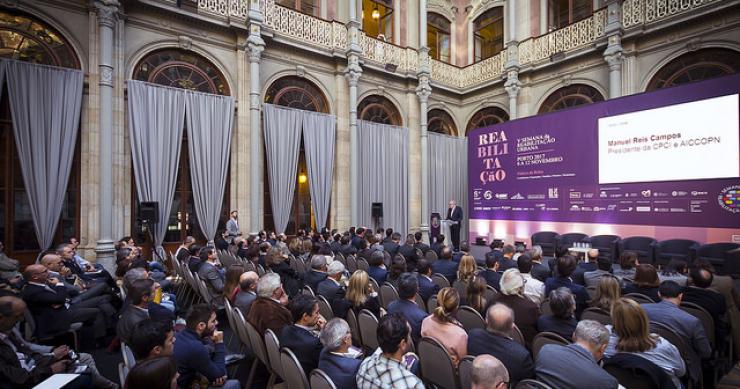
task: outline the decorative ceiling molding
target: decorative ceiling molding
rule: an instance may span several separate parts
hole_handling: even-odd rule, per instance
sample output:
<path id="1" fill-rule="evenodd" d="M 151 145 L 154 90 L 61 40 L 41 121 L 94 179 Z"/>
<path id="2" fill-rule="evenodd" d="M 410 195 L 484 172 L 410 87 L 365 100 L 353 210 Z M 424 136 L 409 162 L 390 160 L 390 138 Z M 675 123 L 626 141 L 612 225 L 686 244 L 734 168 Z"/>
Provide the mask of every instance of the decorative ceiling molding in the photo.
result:
<path id="1" fill-rule="evenodd" d="M 451 21 L 454 21 L 456 16 L 457 10 L 453 5 L 451 0 L 429 0 L 427 4 L 427 12 L 431 12 L 439 14 Z"/>
<path id="2" fill-rule="evenodd" d="M 473 20 L 489 9 L 499 6 L 504 6 L 506 1 L 504 0 L 473 0 L 472 5 L 465 9 L 468 10 L 468 19 Z"/>

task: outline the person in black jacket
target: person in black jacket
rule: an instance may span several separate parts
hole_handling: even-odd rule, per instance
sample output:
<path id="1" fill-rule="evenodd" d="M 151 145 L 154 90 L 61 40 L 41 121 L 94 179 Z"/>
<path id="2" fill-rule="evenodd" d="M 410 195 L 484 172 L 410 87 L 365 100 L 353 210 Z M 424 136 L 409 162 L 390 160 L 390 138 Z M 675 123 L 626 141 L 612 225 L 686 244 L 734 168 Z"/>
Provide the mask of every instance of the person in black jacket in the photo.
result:
<path id="1" fill-rule="evenodd" d="M 318 301 L 315 297 L 308 295 L 298 295 L 288 305 L 294 324 L 283 327 L 280 337 L 280 345 L 291 350 L 296 356 L 303 369 L 304 373 L 310 372 L 318 366 L 322 345 L 319 339 L 319 332 L 324 326 L 325 322 L 319 313 Z"/>

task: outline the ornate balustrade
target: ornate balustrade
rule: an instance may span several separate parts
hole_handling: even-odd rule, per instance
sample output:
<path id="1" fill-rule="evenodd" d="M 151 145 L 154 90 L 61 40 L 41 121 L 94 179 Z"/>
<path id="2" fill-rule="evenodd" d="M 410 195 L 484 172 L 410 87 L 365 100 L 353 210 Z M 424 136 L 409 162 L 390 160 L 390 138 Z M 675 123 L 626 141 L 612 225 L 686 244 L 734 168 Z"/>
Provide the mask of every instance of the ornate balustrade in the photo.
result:
<path id="1" fill-rule="evenodd" d="M 397 46 L 379 39 L 368 36 L 362 31 L 360 31 L 359 42 L 365 61 L 370 61 L 383 66 L 390 64 L 397 66 L 396 72 L 416 72 L 418 65 L 418 54 L 416 50 Z"/>
<path id="2" fill-rule="evenodd" d="M 290 8 L 285 7 L 275 4 L 274 0 L 262 0 L 261 4 L 264 14 L 264 26 L 269 29 L 273 30 L 282 36 L 286 36 L 297 39 L 303 42 L 329 49 L 345 51 L 347 45 L 347 28 L 341 23 L 334 21 L 328 21 L 302 13 Z"/>
<path id="3" fill-rule="evenodd" d="M 539 61 L 548 58 L 554 54 L 575 49 L 595 43 L 598 39 L 604 35 L 606 20 L 606 9 L 602 9 L 597 11 L 590 17 L 539 37 L 527 39 L 519 44 L 519 64 L 526 64 Z"/>
<path id="4" fill-rule="evenodd" d="M 226 17 L 235 17 L 243 19 L 247 19 L 249 8 L 249 0 L 198 0 L 198 7 L 199 11 L 204 11 L 204 12 Z"/>
<path id="5" fill-rule="evenodd" d="M 624 28 L 629 28 L 637 25 L 655 22 L 664 19 L 714 3 L 719 3 L 723 0 L 625 0 L 623 4 L 622 15 L 622 23 Z"/>
<path id="6" fill-rule="evenodd" d="M 498 79 L 504 72 L 506 62 L 508 58 L 506 49 L 494 56 L 462 68 L 436 60 L 431 60 L 431 80 L 436 83 L 461 89 L 468 88 Z"/>

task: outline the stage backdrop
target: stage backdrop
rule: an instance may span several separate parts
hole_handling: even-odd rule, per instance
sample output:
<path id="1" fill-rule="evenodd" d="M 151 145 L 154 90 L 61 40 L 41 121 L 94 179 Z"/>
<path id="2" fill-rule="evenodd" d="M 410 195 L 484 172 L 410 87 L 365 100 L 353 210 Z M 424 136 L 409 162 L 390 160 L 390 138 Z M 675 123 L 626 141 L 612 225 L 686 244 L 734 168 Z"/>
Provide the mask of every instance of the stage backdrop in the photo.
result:
<path id="1" fill-rule="evenodd" d="M 740 234 L 740 150 L 738 121 L 740 74 L 717 79 L 635 95 L 477 129 L 469 132 L 468 151 L 469 197 L 472 239 L 490 231 L 489 236 L 503 234 L 482 226 L 487 221 L 573 222 L 615 225 L 739 229 L 735 233 Z M 532 230 L 525 236 L 508 230 L 507 237 L 524 238 L 536 231 Z"/>

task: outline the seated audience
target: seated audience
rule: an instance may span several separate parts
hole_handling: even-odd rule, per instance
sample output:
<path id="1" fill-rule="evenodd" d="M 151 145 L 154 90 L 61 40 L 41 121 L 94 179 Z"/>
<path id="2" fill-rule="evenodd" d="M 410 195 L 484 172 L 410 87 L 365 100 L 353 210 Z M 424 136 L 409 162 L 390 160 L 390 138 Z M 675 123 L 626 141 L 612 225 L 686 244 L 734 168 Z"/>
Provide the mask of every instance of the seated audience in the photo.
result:
<path id="1" fill-rule="evenodd" d="M 357 388 L 356 376 L 361 363 L 358 352 L 352 350 L 352 336 L 349 326 L 346 321 L 340 318 L 334 318 L 327 322 L 320 334 L 319 338 L 324 347 L 319 359 L 318 368 L 325 372 L 331 379 L 337 388 L 342 388 L 353 389 Z"/>
<path id="2" fill-rule="evenodd" d="M 537 333 L 536 327 L 538 319 L 540 315 L 540 306 L 523 296 L 524 290 L 524 280 L 516 267 L 505 271 L 501 278 L 501 294 L 495 301 L 506 305 L 514 311 L 515 323 L 522 333 L 526 342 L 529 344 Z"/>
<path id="3" fill-rule="evenodd" d="M 361 363 L 356 376 L 357 389 L 421 389 L 425 387 L 421 380 L 409 370 L 404 360 L 404 356 L 409 348 L 409 326 L 405 319 L 399 314 L 388 314 L 379 319 L 377 335 L 380 352 L 373 353 Z"/>
<path id="4" fill-rule="evenodd" d="M 371 312 L 378 318 L 380 317 L 380 303 L 377 290 L 375 291 L 369 279 L 368 273 L 362 270 L 356 270 L 349 279 L 346 295 L 346 300 L 351 308 L 357 316 L 362 309 L 367 309 Z"/>
<path id="5" fill-rule="evenodd" d="M 619 266 L 615 266 L 613 273 L 623 284 L 626 281 L 632 281 L 635 275 L 636 270 L 635 267 L 639 264 L 638 257 L 637 253 L 630 251 L 626 251 L 621 254 L 619 260 Z"/>
<path id="6" fill-rule="evenodd" d="M 239 281 L 240 277 L 245 271 L 244 264 L 239 263 L 229 265 L 226 271 L 225 276 L 225 280 L 223 289 L 222 294 L 229 302 L 233 304 L 236 296 L 240 290 L 239 285 Z"/>
<path id="7" fill-rule="evenodd" d="M 284 292 L 280 280 L 280 276 L 274 273 L 267 273 L 260 278 L 257 284 L 257 297 L 252 303 L 246 316 L 246 320 L 251 323 L 260 334 L 264 334 L 266 329 L 270 329 L 277 334 L 281 333 L 283 327 L 292 324 L 292 318 L 289 310 L 285 307 L 288 302 L 288 295 Z"/>
<path id="8" fill-rule="evenodd" d="M 251 304 L 257 297 L 256 291 L 259 278 L 256 272 L 252 271 L 241 273 L 239 280 L 239 291 L 234 300 L 234 307 L 239 308 L 244 316 L 246 317 L 250 309 Z"/>
<path id="9" fill-rule="evenodd" d="M 407 267 L 406 260 L 401 256 L 393 258 L 392 257 L 392 261 L 389 273 L 387 275 L 386 282 L 392 285 L 397 288 L 398 280 L 401 274 L 407 272 Z"/>
<path id="10" fill-rule="evenodd" d="M 369 256 L 369 261 L 368 259 L 369 267 L 367 272 L 370 277 L 376 280 L 378 285 L 382 285 L 386 281 L 388 272 L 384 263 L 384 255 L 382 251 L 373 251 Z"/>
<path id="11" fill-rule="evenodd" d="M 462 326 L 457 320 L 455 316 L 459 307 L 459 296 L 456 290 L 450 287 L 447 287 L 440 290 L 437 296 L 437 306 L 432 314 L 427 317 L 422 321 L 421 332 L 421 336 L 434 338 L 444 346 L 451 359 L 454 366 L 457 366 L 462 358 L 467 355 L 467 342 L 468 336 Z"/>
<path id="12" fill-rule="evenodd" d="M 549 304 L 552 314 L 540 316 L 537 321 L 537 330 L 540 332 L 552 332 L 557 334 L 566 339 L 571 339 L 578 323 L 575 317 L 575 299 L 571 291 L 564 287 L 552 290 L 549 296 Z"/>
<path id="13" fill-rule="evenodd" d="M 486 269 L 479 274 L 486 280 L 487 284 L 495 289 L 500 292 L 500 283 L 501 273 L 498 272 L 500 263 L 500 259 L 499 259 L 494 256 L 486 256 Z"/>
<path id="14" fill-rule="evenodd" d="M 440 288 L 436 283 L 434 283 L 431 277 L 433 275 L 431 266 L 426 259 L 421 259 L 417 264 L 419 290 L 419 294 L 425 302 L 433 295 L 435 295 L 439 292 Z"/>
<path id="15" fill-rule="evenodd" d="M 612 276 L 602 277 L 598 285 L 593 299 L 590 306 L 602 309 L 608 313 L 610 313 L 613 302 L 621 297 L 621 291 L 619 283 L 616 277 Z"/>
<path id="16" fill-rule="evenodd" d="M 723 295 L 711 289 L 714 277 L 712 273 L 704 268 L 696 266 L 689 272 L 689 286 L 683 292 L 683 297 L 682 301 L 693 303 L 702 307 L 712 316 L 715 327 L 716 348 L 723 349 L 725 342 L 725 337 L 729 333 L 730 329 L 727 317 L 727 304 Z M 734 332 L 738 332 L 736 328 Z"/>
<path id="17" fill-rule="evenodd" d="M 641 264 L 636 266 L 634 278 L 632 282 L 625 285 L 622 292 L 625 295 L 631 293 L 638 293 L 646 296 L 650 298 L 655 302 L 660 300 L 658 293 L 658 289 L 660 282 L 655 268 L 649 264 Z"/>
<path id="18" fill-rule="evenodd" d="M 454 252 L 453 255 L 453 261 L 458 263 L 462 261 L 462 257 L 470 255 L 472 256 L 470 253 L 470 247 L 468 242 L 464 240 L 460 242 L 459 251 Z M 475 258 L 472 259 L 475 261 Z"/>
<path id="19" fill-rule="evenodd" d="M 279 337 L 281 347 L 289 348 L 296 356 L 304 371 L 307 375 L 318 366 L 319 358 L 322 347 L 319 337 L 319 333 L 325 323 L 319 312 L 318 300 L 314 297 L 309 295 L 297 295 L 288 305 L 294 324 L 283 327 L 281 334 L 277 334 Z"/>
<path id="20" fill-rule="evenodd" d="M 357 252 L 357 250 L 351 242 L 351 237 L 348 235 L 343 235 L 340 241 L 341 246 L 340 247 L 340 253 L 346 257 L 349 255 L 355 255 Z"/>
<path id="21" fill-rule="evenodd" d="M 611 334 L 605 354 L 606 357 L 611 357 L 618 353 L 630 353 L 648 360 L 666 371 L 669 375 L 677 388 L 682 388 L 680 379 L 687 371 L 683 360 L 676 347 L 660 336 L 649 333 L 649 320 L 643 308 L 635 301 L 620 297 L 612 306 L 611 315 L 614 325 L 610 326 Z"/>
<path id="22" fill-rule="evenodd" d="M 498 270 L 503 272 L 511 268 L 517 268 L 517 264 L 513 257 L 516 252 L 516 248 L 512 245 L 508 244 L 503 246 L 502 251 L 502 257 L 500 260 L 499 268 Z"/>
<path id="23" fill-rule="evenodd" d="M 740 292 L 734 285 L 734 280 L 732 276 L 728 275 L 720 275 L 716 274 L 715 269 L 709 261 L 704 259 L 699 258 L 694 261 L 694 267 L 704 269 L 712 275 L 712 280 L 709 288 L 721 294 L 725 300 L 727 316 L 727 320 L 724 324 L 729 326 L 728 329 L 733 328 L 735 329 L 740 328 L 740 310 L 738 310 L 738 304 L 740 304 Z M 740 331 L 734 330 L 730 332 L 733 339 L 734 355 L 740 355 Z"/>
<path id="24" fill-rule="evenodd" d="M 465 282 L 469 284 L 477 272 L 477 265 L 475 260 L 473 256 L 468 255 L 464 255 L 460 259 L 457 272 L 457 279 Z"/>
<path id="25" fill-rule="evenodd" d="M 505 389 L 508 387 L 510 378 L 507 370 L 500 360 L 490 355 L 480 355 L 473 360 L 471 372 L 471 389 Z"/>
<path id="26" fill-rule="evenodd" d="M 190 257 L 188 262 L 188 266 L 191 272 L 198 272 L 202 262 L 200 254 L 201 250 L 201 246 L 197 245 L 198 244 L 193 244 L 190 248 Z"/>
<path id="27" fill-rule="evenodd" d="M 319 284 L 327 278 L 327 264 L 326 257 L 322 255 L 315 255 L 311 257 L 310 268 L 304 275 L 304 283 L 311 288 L 312 291 L 316 292 Z"/>
<path id="28" fill-rule="evenodd" d="M 560 287 L 567 287 L 574 295 L 576 299 L 576 316 L 580 317 L 581 312 L 586 308 L 587 302 L 590 298 L 584 286 L 575 284 L 570 277 L 576 268 L 576 261 L 574 257 L 569 255 L 564 256 L 559 258 L 556 265 L 558 276 L 549 278 L 545 281 L 545 292 L 548 296 L 551 291 Z"/>
<path id="29" fill-rule="evenodd" d="M 36 344 L 26 341 L 20 333 L 17 324 L 22 319 L 27 308 L 25 301 L 13 296 L 2 296 L 0 302 L 0 386 L 12 388 L 31 388 L 53 375 L 66 373 L 73 368 L 73 361 L 69 359 L 70 348 L 65 345 L 55 347 Z M 98 371 L 94 359 L 88 354 L 80 352 L 78 360 L 80 364 L 87 365 L 90 373 L 90 377 L 84 377 L 80 380 L 75 380 L 70 386 L 83 388 L 91 385 L 96 388 L 118 388 L 116 384 L 103 377 Z"/>
<path id="30" fill-rule="evenodd" d="M 173 327 L 167 323 L 158 322 L 150 319 L 146 319 L 137 323 L 134 327 L 133 332 L 136 336 L 132 336 L 128 345 L 137 361 L 162 356 L 171 356 L 173 352 L 175 339 Z"/>
<path id="31" fill-rule="evenodd" d="M 584 320 L 579 322 L 572 336 L 574 343 L 566 346 L 551 344 L 544 345 L 540 350 L 536 362 L 535 371 L 537 380 L 542 382 L 553 388 L 570 389 L 593 388 L 616 389 L 619 385 L 618 381 L 612 376 L 601 368 L 598 363 L 602 359 L 609 340 L 609 331 L 600 323 L 590 320 Z"/>
<path id="32" fill-rule="evenodd" d="M 330 303 L 339 298 L 343 298 L 345 293 L 344 288 L 341 281 L 345 271 L 344 265 L 338 261 L 333 261 L 327 269 L 327 277 L 317 285 L 316 294 L 325 297 Z"/>
<path id="33" fill-rule="evenodd" d="M 485 293 L 487 289 L 487 284 L 485 279 L 480 276 L 475 276 L 468 284 L 467 289 L 466 304 L 483 315 L 485 313 L 485 309 L 488 305 L 488 302 L 485 297 Z"/>
<path id="34" fill-rule="evenodd" d="M 153 320 L 173 322 L 175 319 L 175 313 L 174 296 L 169 298 L 169 301 L 165 301 L 165 297 L 168 294 L 163 294 L 163 298 L 160 303 L 156 303 L 153 299 L 149 301 L 147 308 L 149 315 Z M 142 279 L 149 279 L 149 272 L 142 268 L 133 268 L 126 272 L 123 279 L 123 283 L 124 289 L 128 289 L 132 285 L 134 281 Z M 157 288 L 156 282 L 154 287 Z"/>
<path id="35" fill-rule="evenodd" d="M 154 297 L 154 281 L 147 279 L 135 280 L 128 290 L 128 298 L 129 304 L 125 306 L 117 325 L 117 334 L 120 339 L 128 345 L 134 336 L 134 327 L 139 322 L 150 318 L 147 307 L 149 303 Z"/>
<path id="36" fill-rule="evenodd" d="M 688 272 L 688 266 L 686 261 L 676 258 L 672 258 L 669 262 L 658 275 L 661 283 L 668 280 L 676 282 L 679 286 L 687 286 L 687 282 L 688 278 L 687 274 Z"/>
<path id="37" fill-rule="evenodd" d="M 430 246 L 430 249 L 436 253 L 439 259 L 440 255 L 441 257 L 441 252 L 442 248 L 446 247 L 445 242 L 445 237 L 443 234 L 439 234 L 436 239 L 433 239 L 433 241 Z"/>
<path id="38" fill-rule="evenodd" d="M 414 234 L 414 239 L 415 241 L 414 245 L 415 249 L 420 250 L 423 256 L 425 256 L 427 252 L 431 250 L 430 246 L 424 243 L 423 240 L 423 234 L 419 231 L 418 231 Z"/>
<path id="39" fill-rule="evenodd" d="M 177 382 L 179 388 L 188 388 L 195 382 L 205 380 L 209 385 L 222 386 L 227 389 L 242 388 L 238 381 L 228 379 L 225 361 L 225 346 L 223 342 L 223 333 L 217 330 L 216 312 L 206 304 L 197 304 L 191 307 L 186 319 L 186 328 L 177 334 L 173 352 L 179 374 Z"/>
<path id="40" fill-rule="evenodd" d="M 414 247 L 415 242 L 413 234 L 408 234 L 406 238 L 405 243 L 399 247 L 397 253 L 403 255 L 407 262 L 407 266 L 413 268 L 415 264 L 418 266 L 418 262 L 423 259 L 423 255 L 417 255 L 417 250 L 415 246 Z"/>
<path id="41" fill-rule="evenodd" d="M 490 258 L 496 262 L 498 262 L 503 259 L 502 249 L 504 245 L 503 241 L 498 239 L 494 239 L 489 245 L 490 251 L 486 253 L 484 259 L 486 264 Z"/>
<path id="42" fill-rule="evenodd" d="M 448 247 L 442 248 L 442 254 L 440 258 L 432 264 L 432 269 L 433 273 L 437 273 L 443 275 L 448 281 L 452 285 L 457 278 L 457 273 L 459 264 L 453 261 L 452 260 L 452 250 Z"/>
<path id="43" fill-rule="evenodd" d="M 533 267 L 533 263 L 529 254 L 525 253 L 518 257 L 517 262 L 517 267 L 524 280 L 524 296 L 539 306 L 544 299 L 544 292 L 545 288 L 544 283 L 532 276 L 531 273 Z"/>
<path id="44" fill-rule="evenodd" d="M 543 261 L 543 254 L 541 246 L 535 244 L 528 252 L 528 253 L 532 260 L 533 266 L 531 271 L 532 277 L 544 283 L 547 278 L 551 277 L 552 273 L 547 261 Z"/>
<path id="45" fill-rule="evenodd" d="M 183 242 L 181 246 L 180 245 L 174 254 L 175 258 L 181 263 L 186 263 L 190 256 L 190 250 L 189 252 L 191 246 L 197 242 L 193 236 L 187 236 Z"/>
<path id="46" fill-rule="evenodd" d="M 270 248 L 267 252 L 264 260 L 267 267 L 266 268 L 279 275 L 285 291 L 290 296 L 296 296 L 300 291 L 302 284 L 300 276 L 289 264 L 289 258 L 287 255 L 283 254 L 281 250 L 276 248 Z M 270 245 L 266 242 L 264 242 L 260 245 L 265 244 Z M 302 259 L 296 258 L 295 260 L 304 260 Z"/>
<path id="47" fill-rule="evenodd" d="M 600 280 L 604 277 L 612 277 L 611 271 L 612 269 L 612 263 L 610 259 L 606 257 L 598 257 L 596 260 L 596 270 L 592 271 L 588 271 L 583 274 L 584 282 L 587 287 L 596 287 L 599 283 Z"/>
<path id="48" fill-rule="evenodd" d="M 168 356 L 163 356 L 146 360 L 136 364 L 127 375 L 124 389 L 150 388 L 154 389 L 177 388 L 179 379 L 178 376 L 178 368 L 173 358 Z"/>
<path id="49" fill-rule="evenodd" d="M 391 302 L 388 306 L 388 313 L 399 313 L 405 317 L 411 327 L 411 335 L 414 343 L 418 343 L 421 338 L 422 321 L 429 315 L 421 307 L 417 306 L 415 297 L 418 292 L 418 277 L 412 273 L 403 273 L 399 279 L 397 290 L 399 295 L 399 300 Z"/>
<path id="50" fill-rule="evenodd" d="M 522 345 L 511 338 L 509 334 L 514 330 L 514 313 L 507 305 L 497 303 L 488 308 L 486 319 L 486 329 L 472 329 L 469 334 L 467 349 L 469 355 L 476 356 L 486 354 L 492 355 L 501 361 L 507 369 L 511 378 L 510 386 L 515 387 L 518 382 L 525 379 L 534 377 L 534 367 L 529 351 Z"/>
<path id="51" fill-rule="evenodd" d="M 584 276 L 586 272 L 591 272 L 597 270 L 597 265 L 596 261 L 599 254 L 598 249 L 591 249 L 585 254 L 583 262 L 579 262 L 574 272 L 571 277 L 575 283 L 581 285 L 585 285 L 585 281 Z"/>

